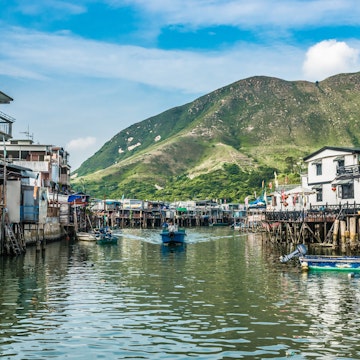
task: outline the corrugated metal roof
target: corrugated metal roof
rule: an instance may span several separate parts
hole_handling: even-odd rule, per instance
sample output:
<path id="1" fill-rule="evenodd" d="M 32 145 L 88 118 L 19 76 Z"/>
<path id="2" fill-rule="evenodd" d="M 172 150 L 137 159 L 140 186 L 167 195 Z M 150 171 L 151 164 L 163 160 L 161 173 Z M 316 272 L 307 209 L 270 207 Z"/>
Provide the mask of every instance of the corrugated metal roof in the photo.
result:
<path id="1" fill-rule="evenodd" d="M 0 91 L 0 103 L 4 104 L 8 104 L 9 103 L 14 100 L 11 97 Z"/>

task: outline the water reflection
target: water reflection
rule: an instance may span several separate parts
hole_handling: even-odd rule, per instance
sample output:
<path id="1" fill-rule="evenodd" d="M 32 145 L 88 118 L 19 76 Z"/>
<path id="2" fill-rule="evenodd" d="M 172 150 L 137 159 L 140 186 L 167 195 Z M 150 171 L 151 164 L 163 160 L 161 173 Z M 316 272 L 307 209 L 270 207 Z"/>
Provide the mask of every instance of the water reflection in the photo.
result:
<path id="1" fill-rule="evenodd" d="M 161 252 L 163 256 L 166 256 L 170 254 L 180 254 L 185 252 L 187 244 L 172 244 L 166 245 L 162 244 L 161 247 Z"/>
<path id="2" fill-rule="evenodd" d="M 0 299 L 1 303 L 1 338 L 0 349 L 3 357 L 13 359 L 85 358 L 182 359 L 193 357 L 206 359 L 279 358 L 310 359 L 331 359 L 360 358 L 357 340 L 360 329 L 359 318 L 359 278 L 350 278 L 345 274 L 314 273 L 304 274 L 296 266 L 279 264 L 280 251 L 265 245 L 261 235 L 253 234 L 243 235 L 228 229 L 189 229 L 187 245 L 173 248 L 162 246 L 158 230 L 125 230 L 115 246 L 106 246 L 77 242 L 51 243 L 44 254 L 31 249 L 22 257 L 1 259 Z"/>

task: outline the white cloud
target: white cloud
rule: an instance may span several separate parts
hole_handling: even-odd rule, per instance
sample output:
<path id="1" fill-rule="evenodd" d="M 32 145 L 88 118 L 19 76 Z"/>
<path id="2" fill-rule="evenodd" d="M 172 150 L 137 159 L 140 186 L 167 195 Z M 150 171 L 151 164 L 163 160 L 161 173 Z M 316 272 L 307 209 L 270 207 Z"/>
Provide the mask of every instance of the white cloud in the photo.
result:
<path id="1" fill-rule="evenodd" d="M 75 151 L 81 151 L 89 148 L 96 144 L 96 139 L 95 137 L 87 136 L 89 137 L 73 139 L 68 142 L 66 146 L 67 149 Z"/>
<path id="2" fill-rule="evenodd" d="M 288 53 L 289 47 L 268 47 L 264 48 L 243 43 L 238 43 L 226 51 L 221 52 L 211 51 L 198 52 L 174 50 L 149 49 L 138 46 L 127 46 L 98 42 L 65 35 L 51 35 L 17 28 L 7 32 L 0 44 L 0 52 L 4 54 L 2 62 L 18 70 L 17 74 L 34 78 L 59 77 L 80 77 L 125 80 L 165 89 L 175 89 L 189 93 L 207 92 L 248 76 L 272 73 L 272 64 L 277 68 L 282 56 L 289 57 L 288 66 L 294 68 L 294 61 Z M 276 75 L 287 77 L 286 73 L 287 67 L 282 65 L 282 73 Z M 290 49 L 290 54 L 294 54 L 294 49 Z M 254 58 L 258 59 L 255 64 Z"/>
<path id="3" fill-rule="evenodd" d="M 227 25 L 243 27 L 257 27 L 267 25 L 274 25 L 278 27 L 299 27 L 321 22 L 322 26 L 338 23 L 341 16 L 342 24 L 359 24 L 360 8 L 357 0 L 326 1 L 320 0 L 279 0 L 275 1 L 263 0 L 173 0 L 111 0 L 112 6 L 122 6 L 126 4 L 130 6 L 137 6 L 139 12 L 143 12 L 143 17 L 156 17 L 158 22 L 148 22 L 144 25 L 158 26 L 180 24 L 186 24 L 194 28 L 206 26 Z"/>
<path id="4" fill-rule="evenodd" d="M 16 6 L 16 11 L 17 11 L 26 15 L 44 15 L 48 17 L 49 15 L 53 17 L 57 17 L 60 15 L 55 15 L 56 13 L 67 14 L 80 14 L 86 11 L 85 7 L 65 1 L 57 0 L 45 0 L 47 1 L 27 2 L 22 2 Z"/>
<path id="5" fill-rule="evenodd" d="M 306 54 L 306 58 L 303 67 L 304 76 L 309 80 L 322 80 L 327 77 L 340 73 L 359 71 L 359 50 L 351 47 L 347 43 L 334 40 L 327 40 L 316 44 L 309 49 Z"/>
<path id="6" fill-rule="evenodd" d="M 70 163 L 73 170 L 77 169 L 85 159 L 91 157 L 95 152 L 97 142 L 95 137 L 89 136 L 88 137 L 72 139 L 67 143 L 65 148 L 70 154 Z"/>

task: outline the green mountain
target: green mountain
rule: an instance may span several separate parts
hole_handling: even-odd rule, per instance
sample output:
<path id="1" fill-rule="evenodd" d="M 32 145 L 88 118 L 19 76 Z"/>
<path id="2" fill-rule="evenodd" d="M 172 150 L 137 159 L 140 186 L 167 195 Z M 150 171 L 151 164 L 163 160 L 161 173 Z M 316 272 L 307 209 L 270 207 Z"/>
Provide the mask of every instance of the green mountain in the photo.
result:
<path id="1" fill-rule="evenodd" d="M 245 196 L 261 190 L 262 184 L 272 180 L 275 171 L 283 178 L 298 181 L 302 157 L 324 146 L 360 146 L 360 72 L 333 76 L 320 82 L 286 81 L 276 78 L 260 76 L 244 79 L 214 91 L 187 104 L 174 108 L 135 124 L 118 133 L 90 158 L 84 162 L 74 175 L 72 183 L 75 190 L 83 190 L 95 197 L 121 198 L 122 194 L 126 197 L 156 200 L 225 198 L 229 201 L 242 201 Z"/>

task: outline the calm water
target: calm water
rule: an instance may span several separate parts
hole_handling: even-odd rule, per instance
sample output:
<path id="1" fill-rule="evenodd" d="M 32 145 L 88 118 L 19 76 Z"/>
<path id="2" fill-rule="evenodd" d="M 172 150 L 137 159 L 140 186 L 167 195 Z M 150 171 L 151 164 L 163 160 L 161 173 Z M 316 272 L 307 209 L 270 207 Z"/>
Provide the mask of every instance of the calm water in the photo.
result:
<path id="1" fill-rule="evenodd" d="M 125 230 L 117 245 L 102 246 L 80 242 L 65 241 L 49 244 L 45 254 L 37 253 L 30 247 L 23 258 L 1 259 L 0 298 L 0 328 L 1 334 L 0 353 L 4 359 L 219 359 L 360 359 L 360 278 L 341 273 L 322 273 L 302 274 L 295 265 L 278 263 L 279 253 L 262 245 L 261 236 L 240 234 L 224 228 L 188 229 L 188 243 L 186 247 L 170 250 L 161 246 L 158 231 L 148 230 Z"/>

